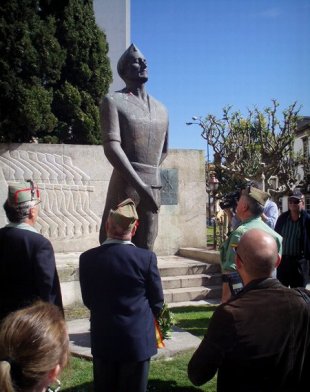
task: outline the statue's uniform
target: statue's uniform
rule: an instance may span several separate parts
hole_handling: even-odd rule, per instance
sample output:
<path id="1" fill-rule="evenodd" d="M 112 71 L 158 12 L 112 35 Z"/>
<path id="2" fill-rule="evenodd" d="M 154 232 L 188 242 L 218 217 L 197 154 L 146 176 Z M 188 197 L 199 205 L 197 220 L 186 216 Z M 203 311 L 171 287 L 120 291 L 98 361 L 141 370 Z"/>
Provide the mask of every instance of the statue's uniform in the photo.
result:
<path id="1" fill-rule="evenodd" d="M 103 139 L 103 145 L 113 141 L 119 142 L 131 166 L 145 184 L 151 186 L 155 200 L 160 206 L 160 195 L 161 183 L 159 166 L 162 160 L 162 156 L 167 153 L 168 143 L 168 116 L 166 108 L 159 102 L 150 96 L 147 97 L 147 104 L 132 94 L 121 91 L 106 96 L 102 102 L 101 111 Z M 126 178 L 126 173 L 119 168 L 114 168 L 108 189 L 105 207 L 102 220 L 101 231 L 104 232 L 104 226 L 111 208 L 113 209 L 126 198 L 131 198 L 136 204 L 140 224 L 133 241 L 137 246 L 145 248 L 152 249 L 158 231 L 158 214 L 147 209 L 137 192 L 129 183 Z M 101 233 L 101 241 L 105 240 L 105 233 Z"/>

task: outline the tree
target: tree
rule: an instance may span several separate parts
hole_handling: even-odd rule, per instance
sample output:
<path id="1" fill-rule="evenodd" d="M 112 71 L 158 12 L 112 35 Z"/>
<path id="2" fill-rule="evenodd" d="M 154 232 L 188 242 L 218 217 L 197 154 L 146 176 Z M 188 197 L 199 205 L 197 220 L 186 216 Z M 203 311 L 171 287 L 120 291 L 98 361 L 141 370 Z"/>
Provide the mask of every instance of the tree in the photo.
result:
<path id="1" fill-rule="evenodd" d="M 53 94 L 52 86 L 60 77 L 61 69 L 64 58 L 64 53 L 55 37 L 56 28 L 55 19 L 51 16 L 44 20 L 40 19 L 38 2 L 34 0 L 2 0 L 0 8 L 0 142 L 27 142 L 32 141 L 39 131 L 47 134 L 54 129 L 58 121 L 51 109 Z"/>
<path id="2" fill-rule="evenodd" d="M 264 175 L 267 181 L 275 175 L 280 185 L 277 189 L 270 190 L 274 197 L 278 198 L 297 185 L 297 168 L 302 159 L 294 153 L 293 148 L 295 133 L 298 123 L 298 115 L 300 108 L 296 108 L 296 102 L 283 111 L 283 121 L 279 120 L 277 116 L 278 102 L 272 99 L 272 106 L 266 108 L 262 111 L 256 108 L 248 111 L 248 117 L 243 117 L 239 111 L 231 112 L 232 106 L 223 108 L 223 117 L 219 119 L 210 114 L 201 122 L 202 136 L 213 150 L 214 154 L 214 170 L 220 182 L 219 193 L 225 193 L 231 191 L 236 187 L 245 183 L 246 179 L 261 181 Z M 209 164 L 206 169 L 211 169 Z"/>
<path id="3" fill-rule="evenodd" d="M 66 59 L 62 71 L 61 78 L 55 89 L 53 105 L 53 110 L 59 121 L 59 126 L 56 133 L 60 141 L 68 143 L 91 144 L 101 144 L 101 136 L 99 118 L 99 101 L 108 91 L 109 85 L 112 79 L 112 75 L 109 60 L 107 56 L 108 48 L 105 35 L 97 26 L 95 20 L 92 0 L 67 0 L 66 5 L 63 9 L 58 1 L 51 2 L 58 23 L 57 36 L 62 47 L 66 49 Z"/>
<path id="4" fill-rule="evenodd" d="M 108 56 L 108 47 L 104 33 L 98 27 L 95 22 L 92 0 L 23 0 L 3 0 L 0 7 L 1 14 L 0 31 L 1 36 L 0 53 L 0 102 L 1 106 L 0 121 L 0 142 L 30 142 L 35 139 L 40 142 L 59 143 L 100 144 L 101 140 L 99 120 L 99 102 L 101 97 L 107 93 L 112 77 Z"/>

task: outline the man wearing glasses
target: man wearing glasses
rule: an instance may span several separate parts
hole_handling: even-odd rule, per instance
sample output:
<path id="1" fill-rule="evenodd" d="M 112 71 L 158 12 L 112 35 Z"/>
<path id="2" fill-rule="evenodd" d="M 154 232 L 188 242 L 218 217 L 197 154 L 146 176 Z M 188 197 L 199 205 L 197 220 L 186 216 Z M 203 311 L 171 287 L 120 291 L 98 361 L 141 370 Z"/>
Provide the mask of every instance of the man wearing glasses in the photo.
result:
<path id="1" fill-rule="evenodd" d="M 298 190 L 294 190 L 294 192 L 289 196 L 288 203 L 289 210 L 281 214 L 278 219 L 276 224 L 275 229 L 283 238 L 283 254 L 281 263 L 277 271 L 277 277 L 281 282 L 284 285 L 288 287 L 306 287 L 309 277 L 310 242 L 310 215 L 304 210 L 304 195 Z"/>
<path id="2" fill-rule="evenodd" d="M 9 223 L 4 227 L 0 229 L 0 320 L 11 312 L 28 305 L 38 299 L 58 305 L 62 311 L 62 300 L 59 280 L 56 268 L 54 252 L 50 241 L 37 232 L 34 226 L 38 217 L 40 200 L 39 189 L 31 180 L 27 180 L 27 182 L 10 184 L 8 188 L 8 197 L 3 206 Z"/>
<path id="3" fill-rule="evenodd" d="M 262 220 L 261 216 L 263 212 L 265 204 L 269 196 L 269 194 L 253 186 L 248 186 L 247 188 L 242 190 L 237 204 L 236 213 L 241 222 L 239 226 L 233 231 L 232 231 L 227 239 L 222 245 L 220 250 L 222 267 L 223 274 L 222 279 L 223 283 L 222 288 L 222 302 L 228 301 L 232 295 L 234 295 L 242 289 L 243 285 L 242 281 L 236 269 L 235 258 L 236 258 L 235 249 L 238 245 L 240 239 L 243 234 L 249 230 L 254 228 L 263 230 L 273 236 L 276 241 L 278 248 L 278 252 L 281 257 L 282 250 L 282 237 L 271 228 Z"/>

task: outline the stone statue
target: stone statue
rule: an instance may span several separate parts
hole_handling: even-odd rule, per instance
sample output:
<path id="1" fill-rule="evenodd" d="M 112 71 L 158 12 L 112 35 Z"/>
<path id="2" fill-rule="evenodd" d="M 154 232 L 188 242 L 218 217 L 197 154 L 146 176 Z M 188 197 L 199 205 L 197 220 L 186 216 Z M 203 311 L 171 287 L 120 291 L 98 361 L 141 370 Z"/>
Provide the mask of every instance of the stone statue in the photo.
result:
<path id="1" fill-rule="evenodd" d="M 138 246 L 152 250 L 158 231 L 158 214 L 160 206 L 160 192 L 161 186 L 159 166 L 167 156 L 168 148 L 168 114 L 166 108 L 159 102 L 147 94 L 145 87 L 148 77 L 146 60 L 137 47 L 133 43 L 119 59 L 117 67 L 120 77 L 124 80 L 126 87 L 104 97 L 100 109 L 101 123 L 104 151 L 106 156 L 114 168 L 110 181 L 100 231 L 100 244 L 106 239 L 105 225 L 110 209 L 115 209 L 118 204 L 127 198 L 131 198 L 136 204 L 139 217 L 139 227 L 132 241 Z"/>

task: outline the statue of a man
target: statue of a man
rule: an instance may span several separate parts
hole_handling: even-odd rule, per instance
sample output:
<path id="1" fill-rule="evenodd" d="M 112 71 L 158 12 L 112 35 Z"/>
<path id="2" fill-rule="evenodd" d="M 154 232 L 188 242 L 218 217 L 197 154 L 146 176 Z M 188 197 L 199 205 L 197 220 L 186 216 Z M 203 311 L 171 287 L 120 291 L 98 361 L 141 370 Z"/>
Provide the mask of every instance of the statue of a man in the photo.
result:
<path id="1" fill-rule="evenodd" d="M 126 87 L 104 97 L 100 110 L 104 151 L 106 156 L 114 168 L 110 181 L 100 231 L 100 244 L 106 239 L 105 225 L 110 209 L 115 209 L 118 204 L 127 198 L 131 198 L 136 204 L 139 217 L 139 227 L 132 241 L 138 246 L 147 249 L 152 249 L 158 232 L 158 213 L 160 206 L 160 192 L 161 186 L 159 166 L 167 156 L 168 148 L 168 114 L 166 108 L 159 102 L 147 94 L 145 87 L 148 77 L 146 60 L 137 47 L 133 43 L 119 59 L 117 67 L 120 77 L 124 80 Z"/>

